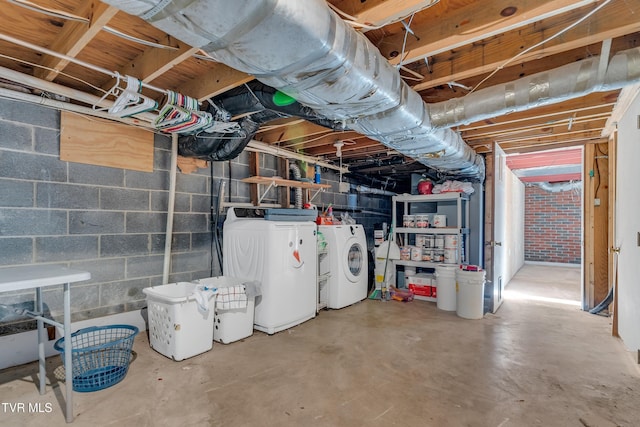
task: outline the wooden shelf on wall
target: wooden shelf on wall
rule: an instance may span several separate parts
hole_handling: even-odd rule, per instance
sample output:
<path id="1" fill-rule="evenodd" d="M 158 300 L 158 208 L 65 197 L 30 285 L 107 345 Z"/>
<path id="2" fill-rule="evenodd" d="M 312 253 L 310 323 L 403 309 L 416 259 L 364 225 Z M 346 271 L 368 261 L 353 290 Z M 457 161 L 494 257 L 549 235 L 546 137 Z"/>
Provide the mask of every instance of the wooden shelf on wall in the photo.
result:
<path id="1" fill-rule="evenodd" d="M 259 205 L 259 204 L 267 193 L 272 187 L 288 187 L 308 189 L 314 189 L 319 191 L 323 191 L 328 188 L 332 188 L 330 184 L 319 184 L 308 182 L 291 180 L 277 177 L 252 176 L 241 180 L 244 182 L 257 185 L 266 185 L 267 187 L 260 196 L 257 190 L 258 199 L 257 197 L 257 204 L 254 200 L 254 205 Z"/>
<path id="2" fill-rule="evenodd" d="M 332 187 L 330 184 L 319 184 L 303 181 L 298 181 L 280 178 L 281 177 L 271 177 L 254 176 L 242 179 L 242 181 L 248 183 L 269 185 L 278 186 L 284 186 L 297 188 L 310 189 L 324 189 Z"/>

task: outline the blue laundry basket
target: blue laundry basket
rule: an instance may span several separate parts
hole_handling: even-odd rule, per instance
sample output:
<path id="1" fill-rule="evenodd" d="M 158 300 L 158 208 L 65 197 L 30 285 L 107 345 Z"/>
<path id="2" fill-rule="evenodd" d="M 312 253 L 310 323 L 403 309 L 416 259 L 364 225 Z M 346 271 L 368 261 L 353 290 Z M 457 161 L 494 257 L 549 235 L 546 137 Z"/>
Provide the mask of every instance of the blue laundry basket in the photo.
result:
<path id="1" fill-rule="evenodd" d="M 128 370 L 130 364 L 133 341 L 139 331 L 138 327 L 127 325 L 112 325 L 101 327 L 90 327 L 79 330 L 71 334 L 72 352 L 72 368 L 73 390 L 79 392 L 90 392 L 104 389 L 116 384 L 124 378 Z M 60 351 L 64 362 L 64 337 L 54 343 L 54 348 Z"/>

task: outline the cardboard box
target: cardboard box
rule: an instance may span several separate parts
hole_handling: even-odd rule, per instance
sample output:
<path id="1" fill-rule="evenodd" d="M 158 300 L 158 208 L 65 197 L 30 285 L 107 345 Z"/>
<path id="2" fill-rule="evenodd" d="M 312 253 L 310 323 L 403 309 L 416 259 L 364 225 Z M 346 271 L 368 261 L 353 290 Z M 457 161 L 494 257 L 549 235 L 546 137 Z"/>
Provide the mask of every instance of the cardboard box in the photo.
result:
<path id="1" fill-rule="evenodd" d="M 436 288 L 436 283 L 435 278 L 432 274 L 426 273 L 419 273 L 408 277 L 408 288 L 416 295 L 428 297 L 435 297 L 437 293 Z"/>

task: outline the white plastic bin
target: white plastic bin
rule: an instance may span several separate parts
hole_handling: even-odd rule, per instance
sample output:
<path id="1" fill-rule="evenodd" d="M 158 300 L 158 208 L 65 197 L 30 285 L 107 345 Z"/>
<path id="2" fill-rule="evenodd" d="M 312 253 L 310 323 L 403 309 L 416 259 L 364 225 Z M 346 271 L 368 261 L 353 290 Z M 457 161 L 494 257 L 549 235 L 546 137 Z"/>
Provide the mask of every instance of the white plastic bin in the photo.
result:
<path id="1" fill-rule="evenodd" d="M 223 309 L 216 302 L 214 314 L 214 320 L 213 339 L 218 343 L 226 344 L 246 338 L 253 334 L 254 317 L 255 307 L 255 298 L 247 297 L 246 307 Z M 243 285 L 245 281 L 235 278 L 221 276 L 217 277 L 206 278 L 197 280 L 196 283 L 204 285 L 210 288 L 222 288 Z"/>
<path id="2" fill-rule="evenodd" d="M 438 291 L 437 296 L 437 308 L 446 311 L 456 311 L 457 306 L 456 299 L 456 271 L 459 269 L 458 265 L 438 264 L 435 270 L 437 281 L 437 287 Z"/>
<path id="3" fill-rule="evenodd" d="M 196 287 L 196 283 L 186 282 L 180 282 L 142 289 L 147 297 L 150 345 L 154 350 L 174 360 L 179 361 L 211 350 L 213 343 L 213 306 L 207 311 L 199 310 L 196 301 L 192 295 Z"/>
<path id="4" fill-rule="evenodd" d="M 482 319 L 484 314 L 484 297 L 485 271 L 464 271 L 460 269 L 456 271 L 456 289 L 457 293 L 456 312 L 459 317 L 467 319 Z"/>

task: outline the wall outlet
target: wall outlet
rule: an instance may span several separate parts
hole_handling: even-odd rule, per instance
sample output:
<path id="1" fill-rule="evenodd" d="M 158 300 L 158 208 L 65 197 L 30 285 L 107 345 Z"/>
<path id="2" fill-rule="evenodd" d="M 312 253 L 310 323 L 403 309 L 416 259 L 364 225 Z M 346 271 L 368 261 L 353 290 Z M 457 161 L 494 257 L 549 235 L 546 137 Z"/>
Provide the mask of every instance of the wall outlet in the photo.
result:
<path id="1" fill-rule="evenodd" d="M 599 198 L 595 198 L 594 201 L 594 206 L 600 206 L 601 204 L 601 202 Z"/>

